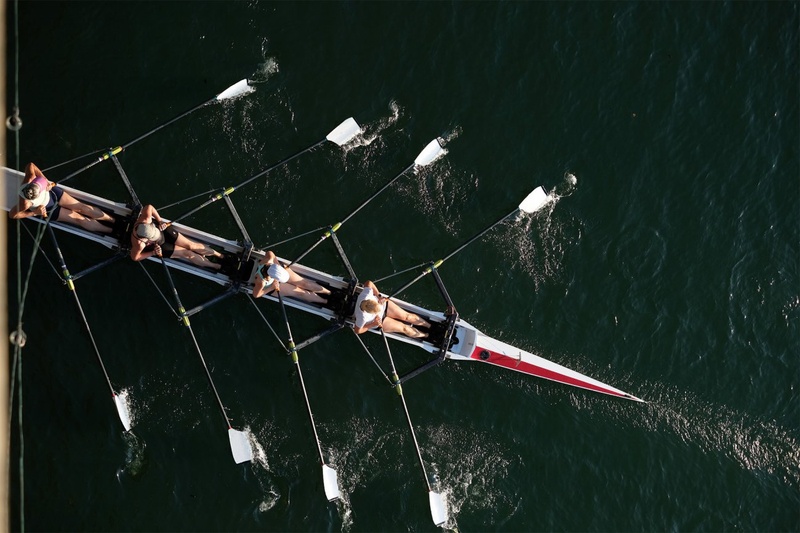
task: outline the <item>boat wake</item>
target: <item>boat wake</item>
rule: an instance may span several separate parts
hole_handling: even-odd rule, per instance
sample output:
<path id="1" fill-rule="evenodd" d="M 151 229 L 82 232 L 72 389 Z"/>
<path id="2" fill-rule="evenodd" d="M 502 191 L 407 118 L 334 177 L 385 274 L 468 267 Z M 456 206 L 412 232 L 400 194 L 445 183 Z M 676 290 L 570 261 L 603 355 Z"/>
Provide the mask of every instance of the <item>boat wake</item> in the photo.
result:
<path id="1" fill-rule="evenodd" d="M 776 477 L 783 483 L 800 488 L 800 437 L 795 430 L 783 427 L 774 421 L 761 420 L 732 408 L 706 401 L 694 394 L 661 385 L 642 386 L 643 393 L 648 402 L 644 407 L 649 411 L 648 416 L 631 416 L 631 411 L 614 406 L 597 403 L 592 407 L 593 411 L 601 410 L 610 417 L 616 418 L 623 424 L 658 432 L 668 429 L 678 436 L 684 443 L 696 446 L 704 451 L 719 454 L 746 470 Z"/>
<path id="2" fill-rule="evenodd" d="M 666 389 L 663 393 L 664 398 L 654 398 L 650 405 L 652 417 L 652 430 L 665 425 L 675 432 L 684 442 L 699 445 L 702 449 L 720 453 L 747 470 L 766 473 L 778 477 L 785 483 L 800 487 L 800 440 L 798 436 L 775 422 L 760 420 L 731 408 L 707 402 L 689 393 Z"/>

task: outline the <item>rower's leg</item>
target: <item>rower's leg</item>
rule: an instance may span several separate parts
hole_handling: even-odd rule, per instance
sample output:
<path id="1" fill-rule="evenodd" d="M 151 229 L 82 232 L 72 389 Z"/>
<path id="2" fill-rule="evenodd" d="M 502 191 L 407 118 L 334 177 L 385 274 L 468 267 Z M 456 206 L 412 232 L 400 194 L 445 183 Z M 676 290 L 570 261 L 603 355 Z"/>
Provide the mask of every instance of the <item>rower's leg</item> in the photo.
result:
<path id="1" fill-rule="evenodd" d="M 386 333 L 400 333 L 412 338 L 424 338 L 429 335 L 421 332 L 408 324 L 399 321 L 387 316 L 382 322 L 382 327 Z"/>
<path id="2" fill-rule="evenodd" d="M 204 256 L 187 249 L 181 247 L 176 244 L 175 248 L 170 258 L 183 259 L 188 261 L 200 267 L 206 268 L 210 268 L 214 270 L 219 270 L 222 266 L 212 262 Z"/>
<path id="3" fill-rule="evenodd" d="M 179 232 L 175 244 L 175 245 L 193 252 L 202 256 L 207 256 L 211 255 L 220 258 L 224 255 L 213 249 L 209 246 L 189 239 Z"/>
<path id="4" fill-rule="evenodd" d="M 392 317 L 407 323 L 428 328 L 430 327 L 430 323 L 413 313 L 410 313 L 404 310 L 398 305 L 389 299 L 388 304 L 388 316 Z"/>
<path id="5" fill-rule="evenodd" d="M 85 217 L 91 219 L 104 222 L 114 222 L 114 218 L 104 211 L 97 207 L 86 204 L 77 200 L 65 191 L 62 195 L 59 201 L 59 205 L 66 208 L 71 211 L 79 213 Z"/>
<path id="6" fill-rule="evenodd" d="M 301 288 L 288 283 L 283 283 L 279 286 L 281 287 L 281 292 L 285 295 L 300 299 L 310 303 L 317 303 L 322 304 L 327 303 L 327 300 L 321 297 L 320 295 Z"/>
<path id="7" fill-rule="evenodd" d="M 113 228 L 101 223 L 97 220 L 87 217 L 77 212 L 61 206 L 58 216 L 58 221 L 69 223 L 79 226 L 88 231 L 96 233 L 106 234 L 110 234 Z"/>
<path id="8" fill-rule="evenodd" d="M 314 293 L 329 295 L 330 294 L 329 290 L 321 285 L 311 280 L 304 278 L 289 268 L 285 268 L 290 275 L 289 282 L 293 285 Z"/>

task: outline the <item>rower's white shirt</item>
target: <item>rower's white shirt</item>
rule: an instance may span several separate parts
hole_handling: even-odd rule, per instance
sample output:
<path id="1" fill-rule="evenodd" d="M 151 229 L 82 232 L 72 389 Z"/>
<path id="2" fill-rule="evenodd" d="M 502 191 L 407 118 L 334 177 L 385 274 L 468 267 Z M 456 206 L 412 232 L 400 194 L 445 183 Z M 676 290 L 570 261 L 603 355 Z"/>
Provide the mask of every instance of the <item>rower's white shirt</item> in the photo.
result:
<path id="1" fill-rule="evenodd" d="M 361 303 L 368 299 L 378 302 L 378 298 L 374 293 L 371 288 L 364 288 L 357 299 L 354 313 L 355 325 L 359 328 L 372 321 L 378 315 L 374 313 L 367 313 L 361 309 Z M 385 311 L 387 303 L 384 302 L 381 313 L 381 316 Z"/>

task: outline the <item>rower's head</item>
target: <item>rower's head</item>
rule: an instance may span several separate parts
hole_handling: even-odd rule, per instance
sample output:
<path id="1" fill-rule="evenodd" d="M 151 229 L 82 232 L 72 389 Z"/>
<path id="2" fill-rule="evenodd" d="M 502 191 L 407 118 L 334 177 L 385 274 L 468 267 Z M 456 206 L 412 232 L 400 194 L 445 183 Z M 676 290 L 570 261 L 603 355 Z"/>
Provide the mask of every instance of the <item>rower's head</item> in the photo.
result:
<path id="1" fill-rule="evenodd" d="M 134 232 L 137 238 L 144 240 L 148 240 L 153 241 L 158 240 L 159 236 L 159 232 L 154 223 L 141 223 L 135 226 Z"/>
<path id="2" fill-rule="evenodd" d="M 281 283 L 287 283 L 290 277 L 289 272 L 283 267 L 276 263 L 274 263 L 269 266 L 268 273 L 269 277 L 278 281 Z"/>
<path id="3" fill-rule="evenodd" d="M 33 182 L 29 182 L 24 185 L 20 188 L 19 194 L 23 199 L 30 200 L 34 200 L 41 194 L 42 190 L 41 186 L 37 183 Z"/>
<path id="4" fill-rule="evenodd" d="M 381 312 L 382 308 L 380 304 L 376 301 L 371 299 L 366 299 L 361 302 L 360 306 L 361 310 L 367 313 L 373 314 L 377 314 Z"/>

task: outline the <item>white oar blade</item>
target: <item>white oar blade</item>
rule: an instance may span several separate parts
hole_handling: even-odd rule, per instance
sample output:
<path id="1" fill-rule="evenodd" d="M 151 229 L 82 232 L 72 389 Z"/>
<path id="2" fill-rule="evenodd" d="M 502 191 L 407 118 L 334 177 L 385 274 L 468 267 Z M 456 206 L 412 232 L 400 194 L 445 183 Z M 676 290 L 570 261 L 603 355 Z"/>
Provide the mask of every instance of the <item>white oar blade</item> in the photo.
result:
<path id="1" fill-rule="evenodd" d="M 335 143 L 341 147 L 362 132 L 361 128 L 351 116 L 343 122 L 326 136 L 327 140 Z"/>
<path id="2" fill-rule="evenodd" d="M 444 151 L 444 150 L 439 143 L 438 139 L 435 139 L 427 145 L 417 157 L 414 162 L 416 166 L 426 166 L 439 157 Z"/>
<path id="3" fill-rule="evenodd" d="M 335 470 L 327 465 L 323 464 L 322 467 L 324 490 L 328 501 L 338 500 L 340 497 L 340 493 L 338 485 L 338 476 Z"/>
<path id="4" fill-rule="evenodd" d="M 539 186 L 530 193 L 519 205 L 519 209 L 529 214 L 541 209 L 549 200 L 549 196 L 542 186 Z"/>
<path id="5" fill-rule="evenodd" d="M 432 518 L 435 525 L 441 527 L 448 521 L 448 514 L 446 502 L 442 494 L 431 491 L 429 493 L 429 498 Z"/>
<path id="6" fill-rule="evenodd" d="M 221 93 L 216 96 L 217 101 L 233 98 L 251 91 L 253 90 L 249 85 L 247 79 L 244 79 L 231 86 Z"/>
<path id="7" fill-rule="evenodd" d="M 115 394 L 114 399 L 119 416 L 122 423 L 126 431 L 130 430 L 132 426 L 130 414 L 127 403 L 126 403 L 125 399 L 120 396 Z"/>
<path id="8" fill-rule="evenodd" d="M 244 462 L 251 461 L 253 457 L 252 450 L 249 440 L 246 433 L 230 428 L 228 431 L 231 450 L 236 464 L 240 464 Z"/>

